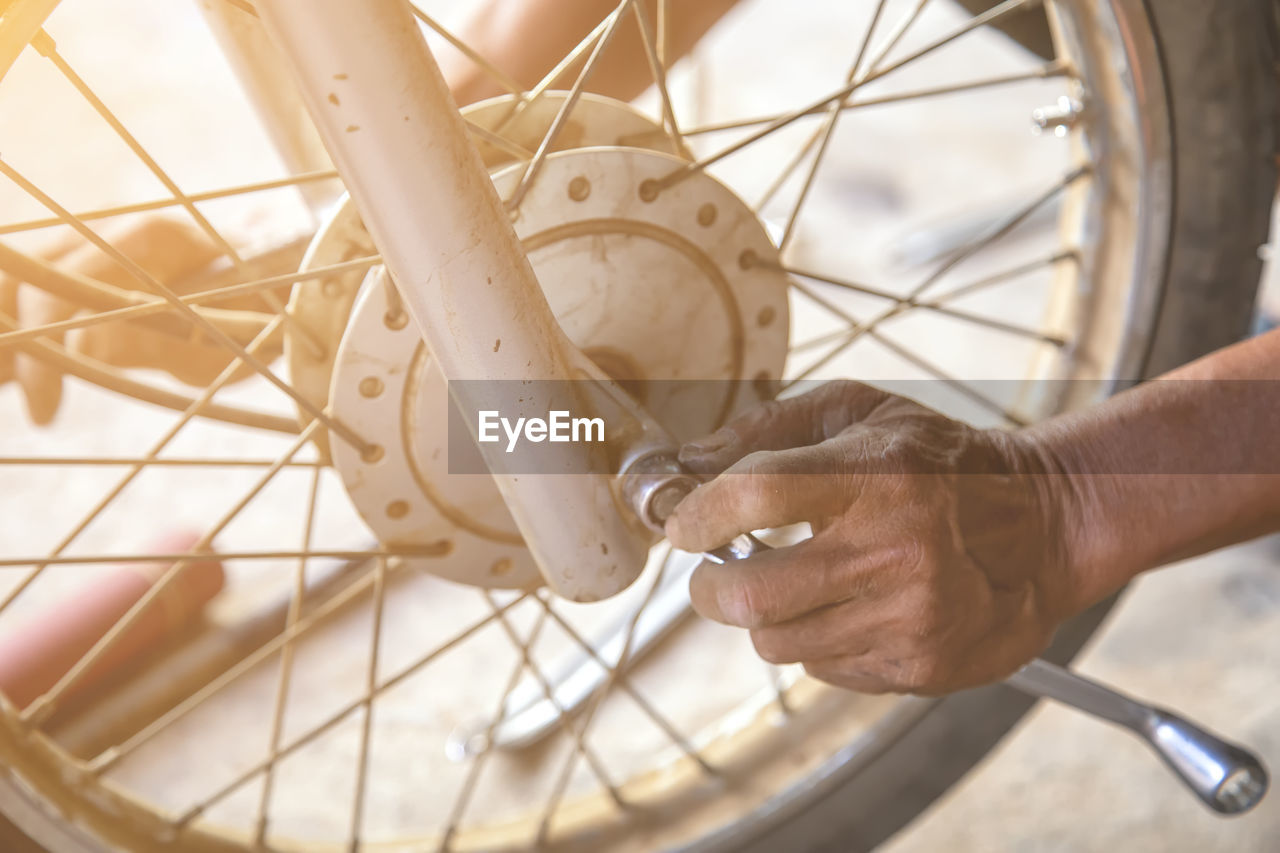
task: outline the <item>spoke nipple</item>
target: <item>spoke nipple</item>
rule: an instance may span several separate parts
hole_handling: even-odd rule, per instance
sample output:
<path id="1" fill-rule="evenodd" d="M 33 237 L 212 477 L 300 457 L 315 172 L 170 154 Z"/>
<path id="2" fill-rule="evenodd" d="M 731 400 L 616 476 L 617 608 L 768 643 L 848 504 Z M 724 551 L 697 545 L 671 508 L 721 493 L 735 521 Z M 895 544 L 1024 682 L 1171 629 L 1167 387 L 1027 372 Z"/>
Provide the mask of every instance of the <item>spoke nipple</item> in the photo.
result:
<path id="1" fill-rule="evenodd" d="M 639 197 L 643 202 L 650 203 L 656 200 L 660 191 L 658 181 L 651 179 L 647 179 L 640 184 L 638 193 Z"/>
<path id="2" fill-rule="evenodd" d="M 759 257 L 754 250 L 749 249 L 742 252 L 739 257 L 739 265 L 742 270 L 746 271 L 755 268 L 759 263 Z"/>
<path id="3" fill-rule="evenodd" d="M 710 227 L 716 222 L 718 214 L 716 206 L 711 203 L 706 203 L 701 206 L 697 213 L 697 218 L 698 224 L 704 227 Z"/>
<path id="4" fill-rule="evenodd" d="M 384 323 L 387 328 L 396 331 L 404 329 L 408 323 L 408 313 L 402 310 L 388 312 L 384 316 Z"/>
<path id="5" fill-rule="evenodd" d="M 375 464 L 381 461 L 385 455 L 385 450 L 382 445 L 375 444 L 371 444 L 365 446 L 361 453 L 361 459 L 367 464 Z"/>
<path id="6" fill-rule="evenodd" d="M 375 376 L 368 376 L 361 380 L 358 387 L 359 392 L 363 397 L 371 399 L 375 398 L 381 395 L 385 389 L 385 385 L 381 379 Z"/>

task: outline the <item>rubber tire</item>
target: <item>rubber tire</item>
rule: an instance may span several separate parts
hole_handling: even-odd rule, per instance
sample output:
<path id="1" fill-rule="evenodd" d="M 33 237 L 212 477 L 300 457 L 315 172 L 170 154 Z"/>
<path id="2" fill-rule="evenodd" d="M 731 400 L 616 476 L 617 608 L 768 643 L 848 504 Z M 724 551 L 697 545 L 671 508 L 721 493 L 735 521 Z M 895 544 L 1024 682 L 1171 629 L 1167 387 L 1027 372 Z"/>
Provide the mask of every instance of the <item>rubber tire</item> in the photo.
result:
<path id="1" fill-rule="evenodd" d="M 1276 4 L 1270 0 L 1146 0 L 1166 74 L 1175 156 L 1172 239 L 1156 329 L 1146 355 L 1142 377 L 1151 377 L 1247 336 L 1261 271 L 1258 248 L 1267 241 L 1276 181 L 1277 121 Z M 933 707 L 921 721 L 852 778 L 835 780 L 799 813 L 783 814 L 742 851 L 869 851 L 905 826 L 959 780 L 996 746 L 1035 702 L 1006 687 L 998 685 L 948 696 Z M 1046 658 L 1067 663 L 1091 637 L 1115 602 L 1101 603 L 1061 628 Z M 995 5 L 989 0 L 958 0 L 973 12 Z M 1010 36 L 1035 32 L 1035 18 L 1026 15 L 1025 29 L 1010 29 Z"/>

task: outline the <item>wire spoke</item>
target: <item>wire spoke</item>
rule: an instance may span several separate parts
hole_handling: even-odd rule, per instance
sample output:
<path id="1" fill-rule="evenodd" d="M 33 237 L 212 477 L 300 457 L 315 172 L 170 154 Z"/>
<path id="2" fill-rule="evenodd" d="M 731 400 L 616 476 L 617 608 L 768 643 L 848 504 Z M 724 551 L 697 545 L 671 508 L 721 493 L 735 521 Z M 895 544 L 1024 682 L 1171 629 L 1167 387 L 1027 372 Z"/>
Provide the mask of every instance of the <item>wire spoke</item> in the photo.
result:
<path id="1" fill-rule="evenodd" d="M 180 296 L 179 300 L 188 305 L 205 305 L 227 299 L 258 293 L 296 282 L 317 279 L 373 267 L 381 262 L 381 256 L 369 256 L 307 270 L 288 273 Z M 0 333 L 0 348 L 20 342 L 115 321 L 131 320 L 174 311 L 173 306 L 165 299 L 149 299 L 144 302 L 127 307 L 95 312 L 62 321 Z"/>
<path id="2" fill-rule="evenodd" d="M 515 116 L 530 104 L 538 99 L 553 86 L 589 51 L 593 50 L 605 33 L 618 20 L 610 16 L 606 16 L 570 51 L 531 89 L 525 102 L 517 105 Z"/>
<path id="3" fill-rule="evenodd" d="M 269 820 L 270 805 L 275 781 L 274 760 L 278 753 L 293 670 L 295 643 L 292 638 L 283 644 L 273 711 L 268 755 L 272 762 L 265 773 L 258 808 L 255 835 L 258 846 L 264 846 Z M 300 617 L 306 590 L 307 557 L 300 557 L 296 566 L 293 592 L 285 622 L 284 634 L 293 638 Z M 308 494 L 302 539 L 302 550 L 306 553 L 311 547 L 322 472 L 318 467 L 313 474 Z"/>
<path id="4" fill-rule="evenodd" d="M 283 178 L 238 185 L 214 191 L 190 194 L 185 198 L 196 203 L 283 188 L 292 188 L 302 184 L 339 178 L 335 169 L 303 173 Z M 179 206 L 181 202 L 173 197 L 157 200 L 97 209 L 72 214 L 76 219 L 85 222 L 125 215 L 166 209 Z M 47 217 L 0 226 L 0 236 L 65 225 L 65 220 L 59 217 Z"/>
<path id="5" fill-rule="evenodd" d="M 525 96 L 520 84 L 500 69 L 492 62 L 478 52 L 464 41 L 445 28 L 415 4 L 410 2 L 411 12 L 415 17 L 474 63 L 504 89 L 510 93 L 522 98 Z"/>
<path id="6" fill-rule="evenodd" d="M 580 756 L 585 760 L 597 779 L 619 806 L 625 807 L 622 797 L 606 772 L 601 761 L 585 742 L 586 727 L 585 723 L 577 727 L 568 726 L 575 745 L 574 754 Z M 516 645 L 529 672 L 538 683 L 544 697 L 554 708 L 561 719 L 567 719 L 569 713 L 555 695 L 554 689 L 540 667 L 532 660 L 529 649 L 521 646 L 513 628 L 505 617 L 500 617 L 500 624 L 512 642 Z M 497 605 L 491 593 L 486 590 L 484 595 L 490 607 L 496 611 Z M 547 614 L 544 610 L 539 616 L 544 618 Z"/>
<path id="7" fill-rule="evenodd" d="M 668 552 L 644 597 L 631 615 L 617 660 L 610 667 L 590 644 L 585 644 L 579 633 L 570 629 L 558 613 L 545 601 L 543 605 L 562 627 L 605 671 L 605 682 L 582 715 L 575 737 L 580 743 L 584 742 L 596 714 L 614 685 L 621 684 L 622 688 L 667 736 L 708 775 L 717 775 L 715 771 L 676 727 L 655 712 L 648 702 L 643 700 L 623 673 L 631 659 L 631 648 L 635 641 L 636 628 L 666 575 L 672 552 Z M 571 752 L 564 762 L 539 820 L 538 833 L 539 843 L 546 843 L 551 825 L 577 762 L 577 752 Z M 621 796 L 611 790 L 615 802 L 625 807 Z"/>
<path id="8" fill-rule="evenodd" d="M 811 104 L 777 117 L 760 130 L 717 152 L 676 169 L 656 182 L 659 190 L 667 188 L 690 176 L 699 172 L 790 125 L 803 117 L 824 111 L 834 103 L 838 104 L 860 87 L 879 79 L 935 51 L 977 28 L 991 23 L 1016 10 L 1041 2 L 1041 0 L 1006 0 L 985 13 L 976 16 L 947 35 L 934 41 L 898 60 L 872 72 L 865 77 L 849 83 Z"/>
<path id="9" fill-rule="evenodd" d="M 140 457 L 76 457 L 36 456 L 8 457 L 0 456 L 0 467 L 32 466 L 37 467 L 120 467 L 137 465 L 156 467 L 180 467 L 253 468 L 268 467 L 275 464 L 277 460 L 265 459 L 229 459 L 182 457 L 151 459 Z M 326 467 L 322 461 L 294 461 L 285 464 L 285 468 L 319 468 Z"/>
<path id="10" fill-rule="evenodd" d="M 636 19 L 642 44 L 660 100 L 664 118 L 664 123 L 670 136 L 673 151 L 679 153 L 683 143 L 674 107 L 668 88 L 665 64 L 655 43 L 655 37 L 644 2 L 634 2 L 631 7 Z"/>
<path id="11" fill-rule="evenodd" d="M 792 240 L 801 211 L 823 162 L 841 115 L 840 102 L 828 107 L 828 114 L 823 127 L 814 134 L 817 144 L 817 152 L 787 219 L 783 234 L 779 242 L 779 250 L 784 251 Z M 846 76 L 846 84 L 859 79 L 859 72 L 871 40 L 888 0 L 879 0 L 855 58 Z M 905 32 L 928 0 L 921 0 L 915 11 L 899 29 L 899 35 Z M 874 69 L 896 42 L 896 36 L 872 61 L 870 67 Z M 812 148 L 812 140 L 805 148 Z M 788 179 L 784 177 L 779 186 Z"/>
<path id="12" fill-rule="evenodd" d="M 597 66 L 601 57 L 620 28 L 622 17 L 634 0 L 623 0 L 606 20 L 607 25 L 593 47 L 568 96 L 560 107 L 547 132 L 543 137 L 533 158 L 528 164 L 511 196 L 506 202 L 507 209 L 511 211 L 517 210 L 538 175 L 547 156 L 566 125 L 569 117 L 580 98 L 586 83 Z"/>
<path id="13" fill-rule="evenodd" d="M 280 748 L 273 764 L 287 757 L 330 730 L 360 708 L 368 701 L 394 687 L 498 619 L 491 613 L 468 628 L 452 637 L 440 646 L 402 668 L 393 675 L 378 682 L 371 695 L 363 696 L 351 702 Z M 174 823 L 179 827 L 185 826 L 209 808 L 264 771 L 270 764 L 264 759 L 239 774 L 212 794 L 183 813 Z M 530 593 L 524 593 L 501 608 L 504 613 L 528 597 Z"/>
<path id="14" fill-rule="evenodd" d="M 305 558 L 357 559 L 369 557 L 388 557 L 411 558 L 445 556 L 450 550 L 446 541 L 427 544 L 365 549 L 316 549 L 298 550 L 294 549 L 239 551 L 220 551 L 215 555 L 221 560 L 283 560 Z M 34 557 L 30 556 L 0 558 L 0 568 L 26 567 L 36 563 L 42 565 L 95 565 L 107 563 L 165 563 L 177 560 L 189 560 L 194 556 L 202 556 L 192 551 L 163 554 L 147 553 L 125 554 L 100 554 L 81 556 Z M 279 462 L 271 467 L 285 468 L 287 463 Z"/>
<path id="15" fill-rule="evenodd" d="M 920 298 L 949 272 L 961 263 L 1005 236 L 1076 181 L 1091 173 L 1090 166 L 1084 165 L 1074 169 L 1053 185 L 990 229 L 961 248 L 894 305 L 867 321 L 853 323 L 841 340 L 840 344 L 800 374 L 789 381 L 789 385 L 806 378 L 838 356 L 865 334 L 873 333 L 881 323 L 901 313 Z"/>
<path id="16" fill-rule="evenodd" d="M 247 276 L 248 270 L 242 257 L 151 155 L 57 50 L 53 39 L 42 29 L 31 42 L 32 46 L 52 63 L 154 176 L 164 185 L 178 205 L 182 207 L 205 235 L 221 253 L 230 259 L 236 268 Z M 284 316 L 284 322 L 311 350 L 313 357 L 323 357 L 325 350 L 323 345 L 309 330 L 298 327 L 287 313 L 278 297 L 270 291 L 264 291 L 259 295 L 276 313 Z"/>
<path id="17" fill-rule="evenodd" d="M 374 700 L 377 683 L 379 654 L 381 648 L 383 619 L 386 593 L 386 558 L 380 556 L 376 561 L 373 592 L 374 606 L 369 658 L 367 666 L 366 695 L 363 705 L 364 711 L 357 759 L 356 788 L 353 798 L 349 850 L 353 853 L 358 853 L 362 831 L 368 775 L 368 768 L 374 710 Z"/>
<path id="18" fill-rule="evenodd" d="M 467 130 L 479 139 L 503 151 L 517 160 L 527 161 L 533 159 L 534 153 L 515 142 L 470 120 L 466 120 Z"/>
<path id="19" fill-rule="evenodd" d="M 213 226 L 137 139 L 57 50 L 54 40 L 43 29 L 33 38 L 31 45 L 41 55 L 50 60 L 57 69 L 145 166 L 168 190 L 176 205 L 183 207 L 199 227 L 220 251 L 239 266 L 241 259 L 236 251 Z"/>
<path id="20" fill-rule="evenodd" d="M 802 285 L 793 282 L 792 287 L 812 301 L 839 317 L 850 325 L 850 330 L 840 344 L 813 365 L 786 383 L 788 388 L 808 377 L 848 348 L 860 335 L 864 333 L 894 354 L 1016 426 L 1026 426 L 1025 420 L 973 386 L 971 382 L 960 379 L 917 353 L 911 351 L 884 335 L 874 326 L 860 321 Z"/>
<path id="21" fill-rule="evenodd" d="M 73 354 L 61 345 L 46 341 L 34 341 L 16 344 L 19 351 L 50 364 L 59 370 L 110 391 L 161 407 L 171 409 L 184 415 L 193 409 L 200 417 L 295 436 L 298 431 L 298 419 L 209 402 L 133 380 L 103 363 L 79 354 Z M 20 330 L 16 320 L 0 312 L 0 329 Z M 264 328 L 264 335 L 259 342 L 259 346 L 273 335 L 280 323 L 277 318 Z M 232 368 L 240 362 L 233 360 Z"/>
<path id="22" fill-rule="evenodd" d="M 472 757 L 468 771 L 450 809 L 449 817 L 441 836 L 440 850 L 448 850 L 469 805 L 484 766 L 493 752 L 492 742 L 494 733 L 502 721 L 506 703 L 518 684 L 523 673 L 531 665 L 529 651 L 540 635 L 547 618 L 546 611 L 538 612 L 535 623 L 523 642 L 509 631 L 509 635 L 519 650 L 520 655 L 502 691 L 496 706 L 484 731 L 484 744 L 481 750 Z M 486 590 L 486 595 L 495 616 L 499 613 L 499 608 Z M 510 627 L 504 615 L 498 617 L 504 626 Z"/>
<path id="23" fill-rule="evenodd" d="M 842 113 L 871 107 L 919 100 L 1023 82 L 1047 79 L 1068 74 L 1070 69 L 1066 62 L 1055 60 L 1030 71 L 1013 73 L 970 81 L 908 91 L 870 98 L 861 98 L 842 102 L 839 107 Z M 766 124 L 778 120 L 781 116 L 774 114 L 693 127 L 684 130 L 684 136 L 691 137 L 742 129 Z M 808 111 L 807 116 L 818 116 L 824 114 L 824 107 Z"/>
<path id="24" fill-rule="evenodd" d="M 311 610 L 300 616 L 295 624 L 233 665 L 124 742 L 102 753 L 89 764 L 89 768 L 95 775 L 105 772 L 190 713 L 212 697 L 268 659 L 275 653 L 325 623 L 327 619 L 340 612 L 371 588 L 374 575 L 370 572 L 335 593 Z M 316 556 L 313 552 L 299 557 Z"/>
<path id="25" fill-rule="evenodd" d="M 73 528 L 46 557 L 30 561 L 24 564 L 35 564 L 31 571 L 0 600 L 0 615 L 4 612 L 18 596 L 40 577 L 49 564 L 49 559 L 56 559 L 104 512 L 143 469 L 144 464 L 135 464 Z M 153 458 L 167 447 L 212 397 L 228 383 L 235 372 L 237 364 L 234 360 L 187 408 L 178 419 L 150 448 L 144 455 L 144 459 Z M 249 346 L 249 351 L 254 351 L 268 340 L 279 322 L 274 320 Z"/>
<path id="26" fill-rule="evenodd" d="M 657 0 L 656 7 L 656 54 L 659 63 L 664 69 L 668 68 L 670 17 L 669 0 Z"/>
<path id="27" fill-rule="evenodd" d="M 1013 426 L 1021 427 L 1029 425 L 1026 419 L 1013 413 L 997 401 L 974 387 L 972 383 L 958 378 L 932 362 L 900 345 L 876 331 L 871 336 L 879 344 L 920 369 L 924 371 L 994 414 L 998 415 Z"/>
<path id="28" fill-rule="evenodd" d="M 902 308 L 904 313 L 908 310 L 923 310 L 947 317 L 1060 347 L 1067 343 L 1063 337 L 1006 321 L 947 306 L 938 300 L 928 301 L 898 297 L 888 292 L 806 270 L 782 265 L 767 264 L 767 266 L 804 278 L 894 302 L 896 307 Z M 824 300 L 820 300 L 810 290 L 801 290 L 814 301 L 829 306 Z"/>
<path id="29" fill-rule="evenodd" d="M 279 377 L 264 363 L 223 331 L 184 302 L 169 288 L 82 222 L 78 221 L 64 208 L 19 173 L 6 161 L 0 158 L 0 172 L 52 212 L 63 218 L 78 232 L 148 289 L 161 296 L 189 320 L 205 332 L 210 338 L 228 349 L 269 382 L 296 402 L 298 406 L 334 433 L 362 452 L 367 450 L 368 444 L 347 426 L 322 410 L 319 406 Z"/>
<path id="30" fill-rule="evenodd" d="M 189 553 L 178 557 L 162 574 L 130 607 L 120 619 L 45 693 L 22 712 L 21 719 L 28 724 L 37 725 L 54 712 L 61 697 L 84 676 L 149 609 L 162 592 L 169 588 L 194 556 L 208 551 L 213 541 L 275 477 L 285 463 L 309 443 L 318 423 L 313 421 L 302 432 L 277 464 L 266 470 L 254 486 L 209 530 L 192 546 Z"/>
<path id="31" fill-rule="evenodd" d="M 988 288 L 1046 267 L 1051 267 L 1067 261 L 1078 262 L 1080 255 L 1078 249 L 1068 248 L 1042 259 L 1001 271 L 944 292 L 930 301 L 934 304 L 941 304 Z"/>

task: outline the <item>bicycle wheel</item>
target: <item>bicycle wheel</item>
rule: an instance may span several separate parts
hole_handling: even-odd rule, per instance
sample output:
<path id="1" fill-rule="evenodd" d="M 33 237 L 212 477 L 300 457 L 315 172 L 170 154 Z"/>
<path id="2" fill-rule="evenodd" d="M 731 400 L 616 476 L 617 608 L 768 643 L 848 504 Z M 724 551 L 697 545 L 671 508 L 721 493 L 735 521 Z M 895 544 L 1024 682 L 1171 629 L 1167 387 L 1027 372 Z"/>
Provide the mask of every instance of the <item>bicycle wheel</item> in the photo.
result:
<path id="1" fill-rule="evenodd" d="M 989 749 L 1029 704 L 996 687 L 938 701 L 853 696 L 758 662 L 742 633 L 687 619 L 632 662 L 629 638 L 688 565 L 657 547 L 641 582 L 610 602 L 571 606 L 529 588 L 531 566 L 487 490 L 432 467 L 431 382 L 354 211 L 342 205 L 314 220 L 315 200 L 334 197 L 334 175 L 256 124 L 208 35 L 186 10 L 140 0 L 124 14 L 73 1 L 17 0 L 0 17 L 0 137 L 4 142 L 0 268 L 22 287 L 5 308 L 0 347 L 70 377 L 56 420 L 42 428 L 21 423 L 18 388 L 5 385 L 2 629 L 22 638 L 23 621 L 113 563 L 154 560 L 143 545 L 155 527 L 188 525 L 201 532 L 193 557 L 215 543 L 227 585 L 209 608 L 210 635 L 237 635 L 261 608 L 285 605 L 274 632 L 219 670 L 173 673 L 182 649 L 153 665 L 190 688 L 164 706 L 144 708 L 138 682 L 78 690 L 132 624 L 170 599 L 148 592 L 34 697 L 0 703 L 0 810 L 48 850 L 659 848 L 867 848 L 906 823 Z M 914 383 L 928 401 L 982 423 L 1019 423 L 1075 406 L 1244 333 L 1274 184 L 1270 21 L 1262 4 L 1051 2 L 1054 59 L 1032 59 L 986 27 L 1027 4 L 1010 0 L 973 19 L 944 4 L 908 0 L 792 9 L 759 2 L 736 11 L 637 108 L 583 95 L 562 137 L 541 145 L 594 47 L 627 26 L 644 57 L 664 68 L 658 25 L 625 3 L 540 85 L 528 88 L 486 63 L 507 94 L 467 109 L 500 190 L 517 193 L 537 149 L 550 149 L 521 201 L 517 227 L 570 336 L 618 379 L 719 378 L 758 386 L 835 376 Z M 151 258 L 153 219 L 99 245 L 116 267 L 79 247 L 45 259 L 50 233 L 94 242 L 109 218 L 127 225 L 169 208 L 193 224 L 161 241 L 213 259 L 201 270 Z M 400 480 L 375 480 L 341 470 L 350 432 L 379 428 Z M 772 235 L 777 269 L 722 260 L 733 223 Z M 678 163 L 694 202 L 645 201 L 634 178 Z M 577 711 L 555 707 L 572 672 L 618 669 Z M 1096 627 L 1105 605 L 1064 629 L 1051 655 L 1066 660 Z M 122 355 L 90 332 L 111 322 L 156 348 Z M 128 264 L 189 301 L 140 302 Z M 184 384 L 161 372 L 168 352 L 209 358 Z M 34 322 L 20 310 L 47 293 L 61 298 Z M 444 29 L 424 3 L 424 27 Z"/>

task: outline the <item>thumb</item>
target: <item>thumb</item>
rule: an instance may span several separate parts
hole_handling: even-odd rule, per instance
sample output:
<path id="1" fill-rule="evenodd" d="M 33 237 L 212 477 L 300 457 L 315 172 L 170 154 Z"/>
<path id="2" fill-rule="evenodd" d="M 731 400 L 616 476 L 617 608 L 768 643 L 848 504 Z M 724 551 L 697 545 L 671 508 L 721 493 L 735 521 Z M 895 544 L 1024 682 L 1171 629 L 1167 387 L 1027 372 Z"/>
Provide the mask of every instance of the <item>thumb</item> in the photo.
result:
<path id="1" fill-rule="evenodd" d="M 803 394 L 784 399 L 769 401 L 739 416 L 711 435 L 685 444 L 679 454 L 680 462 L 697 474 L 710 475 L 721 473 L 751 452 L 762 450 L 777 450 L 814 445 L 832 438 L 854 423 L 862 419 L 891 396 L 883 391 L 854 381 L 837 381 L 823 384 Z"/>

